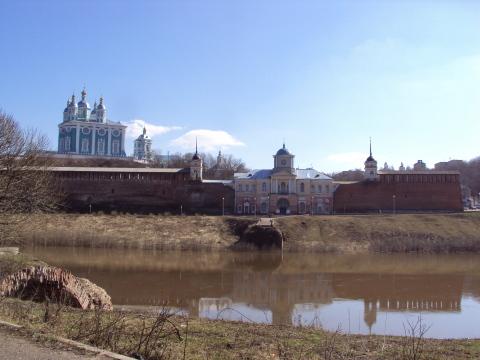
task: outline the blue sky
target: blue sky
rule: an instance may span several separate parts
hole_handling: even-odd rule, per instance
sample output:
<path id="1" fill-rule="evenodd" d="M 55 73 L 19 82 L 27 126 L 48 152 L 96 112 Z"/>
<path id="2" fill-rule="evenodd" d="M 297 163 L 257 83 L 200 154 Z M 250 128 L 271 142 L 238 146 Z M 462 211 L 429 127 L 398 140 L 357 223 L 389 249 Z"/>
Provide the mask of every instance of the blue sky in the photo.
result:
<path id="1" fill-rule="evenodd" d="M 198 135 L 200 149 L 214 153 L 221 149 L 244 159 L 251 168 L 271 167 L 273 154 L 285 139 L 287 147 L 296 155 L 296 166 L 312 166 L 326 172 L 361 167 L 368 150 L 368 137 L 372 137 L 375 156 L 380 164 L 408 165 L 421 158 L 429 165 L 452 158 L 469 159 L 480 155 L 480 1 L 386 1 L 279 1 L 159 1 L 12 1 L 0 0 L 0 107 L 17 118 L 24 127 L 37 127 L 51 139 L 51 148 L 56 149 L 57 125 L 61 120 L 67 98 L 74 90 L 78 97 L 85 83 L 90 103 L 103 94 L 110 119 L 130 124 L 130 133 L 133 137 L 145 121 L 154 141 L 154 147 L 164 153 L 191 150 Z M 133 139 L 129 137 L 126 150 L 131 151 Z"/>

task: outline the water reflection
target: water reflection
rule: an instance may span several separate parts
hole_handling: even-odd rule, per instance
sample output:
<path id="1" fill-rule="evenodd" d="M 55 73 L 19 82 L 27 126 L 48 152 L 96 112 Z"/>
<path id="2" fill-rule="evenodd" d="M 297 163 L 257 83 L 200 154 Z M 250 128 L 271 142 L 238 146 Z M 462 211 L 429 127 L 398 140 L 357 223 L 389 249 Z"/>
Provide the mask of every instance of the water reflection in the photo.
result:
<path id="1" fill-rule="evenodd" d="M 183 310 L 195 316 L 280 324 L 312 325 L 334 330 L 340 326 L 343 331 L 354 333 L 403 334 L 403 325 L 420 315 L 432 327 L 427 335 L 434 337 L 480 337 L 480 332 L 472 320 L 480 315 L 479 288 L 480 256 L 338 256 L 313 254 L 249 253 L 233 253 L 127 252 L 118 250 L 55 248 L 37 248 L 26 250 L 51 264 L 66 267 L 76 274 L 90 279 L 107 290 L 115 304 L 133 306 L 167 306 Z"/>

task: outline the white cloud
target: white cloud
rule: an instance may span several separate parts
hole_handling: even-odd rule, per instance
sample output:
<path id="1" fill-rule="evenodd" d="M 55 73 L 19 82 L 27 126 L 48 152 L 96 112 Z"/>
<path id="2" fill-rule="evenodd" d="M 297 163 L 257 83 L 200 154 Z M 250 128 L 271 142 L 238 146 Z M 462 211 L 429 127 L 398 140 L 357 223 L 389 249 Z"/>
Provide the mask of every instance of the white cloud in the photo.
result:
<path id="1" fill-rule="evenodd" d="M 183 149 L 191 151 L 195 148 L 195 142 L 198 138 L 198 146 L 200 150 L 208 152 L 216 151 L 220 149 L 225 149 L 236 146 L 244 146 L 245 144 L 235 138 L 227 132 L 222 130 L 197 129 L 189 131 L 181 136 L 171 141 L 171 145 L 177 146 Z"/>
<path id="2" fill-rule="evenodd" d="M 158 135 L 161 135 L 171 131 L 183 129 L 178 126 L 164 126 L 152 124 L 140 119 L 135 119 L 123 124 L 127 126 L 126 133 L 127 138 L 136 138 L 142 133 L 144 126 L 146 129 L 147 135 L 152 138 Z"/>
<path id="3" fill-rule="evenodd" d="M 331 154 L 327 156 L 327 160 L 334 162 L 343 164 L 358 168 L 361 168 L 363 165 L 363 163 L 368 155 L 364 153 L 358 152 L 347 152 L 343 153 L 339 153 Z"/>

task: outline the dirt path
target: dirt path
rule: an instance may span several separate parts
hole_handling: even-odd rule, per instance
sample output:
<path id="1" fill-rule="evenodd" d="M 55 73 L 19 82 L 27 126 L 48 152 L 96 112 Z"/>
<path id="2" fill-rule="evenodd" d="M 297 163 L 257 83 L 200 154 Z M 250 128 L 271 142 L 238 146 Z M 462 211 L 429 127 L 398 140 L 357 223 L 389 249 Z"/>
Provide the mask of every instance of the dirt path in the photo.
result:
<path id="1" fill-rule="evenodd" d="M 74 351 L 58 345 L 45 345 L 25 336 L 20 335 L 14 331 L 0 327 L 0 360 L 64 360 L 107 359 L 104 357 L 100 357 L 86 353 L 82 354 L 77 350 Z"/>
<path id="2" fill-rule="evenodd" d="M 274 219 L 270 218 L 268 218 L 262 217 L 262 219 L 261 217 L 256 225 L 261 226 L 272 226 L 274 223 Z"/>

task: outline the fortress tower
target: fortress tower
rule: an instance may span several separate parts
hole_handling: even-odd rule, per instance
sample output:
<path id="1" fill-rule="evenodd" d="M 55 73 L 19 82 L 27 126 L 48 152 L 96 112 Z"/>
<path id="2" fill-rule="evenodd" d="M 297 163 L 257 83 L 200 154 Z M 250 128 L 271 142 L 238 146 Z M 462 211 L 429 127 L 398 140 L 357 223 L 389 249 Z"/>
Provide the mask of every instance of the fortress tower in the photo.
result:
<path id="1" fill-rule="evenodd" d="M 369 156 L 366 160 L 364 164 L 365 164 L 365 168 L 364 177 L 367 180 L 374 181 L 378 179 L 378 170 L 377 161 L 373 158 L 372 154 L 372 150 L 371 139 L 370 140 L 370 151 Z"/>
<path id="2" fill-rule="evenodd" d="M 197 139 L 196 141 L 196 149 L 195 154 L 194 154 L 190 163 L 190 180 L 195 181 L 202 181 L 203 175 L 203 163 L 201 158 L 198 153 L 198 148 Z"/>

